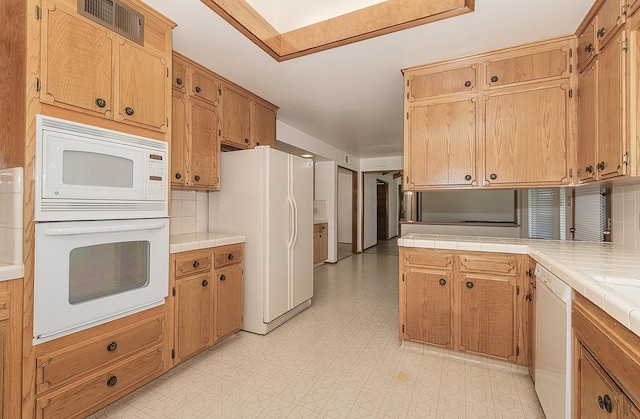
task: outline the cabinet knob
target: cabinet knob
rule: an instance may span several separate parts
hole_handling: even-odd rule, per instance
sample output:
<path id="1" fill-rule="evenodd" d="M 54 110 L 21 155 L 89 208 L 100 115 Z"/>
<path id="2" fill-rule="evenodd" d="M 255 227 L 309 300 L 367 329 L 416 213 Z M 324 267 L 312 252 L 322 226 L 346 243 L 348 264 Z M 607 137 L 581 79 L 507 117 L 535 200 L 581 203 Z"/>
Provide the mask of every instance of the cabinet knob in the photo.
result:
<path id="1" fill-rule="evenodd" d="M 471 289 L 475 286 L 474 285 L 473 283 L 469 281 L 470 282 L 466 282 L 466 284 L 465 284 L 467 288 Z"/>
<path id="2" fill-rule="evenodd" d="M 611 399 L 609 395 L 605 394 L 604 399 L 604 408 L 608 413 L 612 413 L 613 408 Z"/>
<path id="3" fill-rule="evenodd" d="M 497 178 L 497 174 L 493 173 L 491 174 L 490 175 L 490 179 L 492 180 L 496 180 Z"/>
<path id="4" fill-rule="evenodd" d="M 260 146 L 260 142 L 258 142 L 260 141 L 256 142 L 256 146 Z"/>
<path id="5" fill-rule="evenodd" d="M 111 376 L 107 381 L 107 386 L 112 387 L 116 385 L 117 383 L 117 377 L 115 376 Z"/>
<path id="6" fill-rule="evenodd" d="M 183 80 L 180 78 L 176 78 L 176 84 L 181 85 L 183 84 Z"/>
<path id="7" fill-rule="evenodd" d="M 176 179 L 181 179 L 182 175 L 180 173 L 176 173 L 175 176 Z"/>
<path id="8" fill-rule="evenodd" d="M 529 277 L 532 277 L 533 275 L 532 270 L 530 269 L 526 271 L 526 275 Z"/>
<path id="9" fill-rule="evenodd" d="M 598 37 L 602 38 L 603 37 L 604 37 L 606 30 L 603 26 L 602 28 L 600 28 L 597 32 Z"/>
<path id="10" fill-rule="evenodd" d="M 605 163 L 603 162 L 601 162 L 597 164 L 597 169 L 600 171 L 604 170 L 605 166 Z"/>
<path id="11" fill-rule="evenodd" d="M 588 173 L 593 173 L 593 167 L 594 166 L 590 165 L 586 167 L 585 170 Z"/>
<path id="12" fill-rule="evenodd" d="M 202 286 L 204 287 L 208 286 L 209 283 L 208 280 L 207 281 L 206 279 L 202 281 Z"/>
<path id="13" fill-rule="evenodd" d="M 109 343 L 107 347 L 107 351 L 110 352 L 114 352 L 117 348 L 118 347 L 117 342 L 113 341 L 114 342 Z"/>
<path id="14" fill-rule="evenodd" d="M 234 259 L 234 255 L 233 254 L 229 254 L 227 258 L 230 262 L 232 260 Z"/>
<path id="15" fill-rule="evenodd" d="M 467 181 L 470 181 L 472 178 L 473 177 L 469 174 L 468 173 L 465 177 L 466 182 Z"/>
<path id="16" fill-rule="evenodd" d="M 472 84 L 471 81 L 467 80 L 466 82 L 465 80 L 464 86 L 467 87 L 471 87 Z"/>
<path id="17" fill-rule="evenodd" d="M 220 281 L 224 281 L 226 280 L 226 276 L 223 274 L 221 275 L 220 276 Z"/>
<path id="18" fill-rule="evenodd" d="M 496 76 L 492 76 L 490 80 L 494 83 L 498 81 L 498 77 Z"/>
<path id="19" fill-rule="evenodd" d="M 104 108 L 106 105 L 106 101 L 102 98 L 96 98 L 95 103 L 99 108 Z"/>
<path id="20" fill-rule="evenodd" d="M 591 53 L 593 50 L 593 45 L 594 44 L 590 43 L 585 47 L 585 51 L 589 53 Z"/>
<path id="21" fill-rule="evenodd" d="M 129 116 L 132 116 L 134 113 L 134 109 L 130 107 L 125 107 L 124 109 L 125 113 Z"/>
<path id="22" fill-rule="evenodd" d="M 196 86 L 195 89 L 196 92 L 199 93 L 201 92 L 201 88 L 198 86 Z"/>
<path id="23" fill-rule="evenodd" d="M 199 175 L 195 175 L 194 178 L 195 181 L 200 181 L 200 177 Z"/>
<path id="24" fill-rule="evenodd" d="M 439 284 L 442 286 L 446 285 L 446 281 L 447 282 L 444 278 L 440 278 L 442 279 L 439 279 Z"/>
<path id="25" fill-rule="evenodd" d="M 525 298 L 527 301 L 531 302 L 532 300 L 532 296 L 531 294 L 527 294 Z"/>
<path id="26" fill-rule="evenodd" d="M 250 143 L 250 140 L 247 138 L 245 138 L 244 141 L 247 145 L 248 144 Z"/>
<path id="27" fill-rule="evenodd" d="M 199 261 L 197 260 L 195 261 L 194 261 L 192 265 L 194 268 L 198 268 L 200 265 Z"/>

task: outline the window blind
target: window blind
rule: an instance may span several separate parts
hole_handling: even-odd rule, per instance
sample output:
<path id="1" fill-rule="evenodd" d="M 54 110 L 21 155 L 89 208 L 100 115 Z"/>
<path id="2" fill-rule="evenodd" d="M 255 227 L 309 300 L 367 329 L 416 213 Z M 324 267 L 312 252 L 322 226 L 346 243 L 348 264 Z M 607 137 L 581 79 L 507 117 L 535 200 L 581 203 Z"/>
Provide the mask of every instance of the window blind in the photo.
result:
<path id="1" fill-rule="evenodd" d="M 554 189 L 545 188 L 543 189 L 530 189 L 528 192 L 529 237 L 543 239 L 559 239 L 559 219 L 556 204 L 556 194 Z"/>
<path id="2" fill-rule="evenodd" d="M 574 226 L 575 230 L 574 239 L 581 241 L 603 241 L 605 228 L 605 201 L 604 190 L 597 186 L 583 186 L 575 189 L 575 213 Z"/>

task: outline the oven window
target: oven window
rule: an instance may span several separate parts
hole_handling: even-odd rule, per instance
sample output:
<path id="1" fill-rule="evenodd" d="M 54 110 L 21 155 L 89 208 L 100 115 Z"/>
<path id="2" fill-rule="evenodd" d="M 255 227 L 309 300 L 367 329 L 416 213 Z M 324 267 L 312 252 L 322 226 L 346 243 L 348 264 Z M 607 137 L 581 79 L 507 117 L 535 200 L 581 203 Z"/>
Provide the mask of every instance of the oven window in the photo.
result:
<path id="1" fill-rule="evenodd" d="M 121 188 L 133 188 L 133 160 L 112 155 L 82 151 L 68 150 L 63 150 L 63 184 L 69 185 L 103 186 Z"/>
<path id="2" fill-rule="evenodd" d="M 149 282 L 150 262 L 150 243 L 146 241 L 131 241 L 87 246 L 74 249 L 69 253 L 69 304 L 77 304 L 147 286 Z"/>

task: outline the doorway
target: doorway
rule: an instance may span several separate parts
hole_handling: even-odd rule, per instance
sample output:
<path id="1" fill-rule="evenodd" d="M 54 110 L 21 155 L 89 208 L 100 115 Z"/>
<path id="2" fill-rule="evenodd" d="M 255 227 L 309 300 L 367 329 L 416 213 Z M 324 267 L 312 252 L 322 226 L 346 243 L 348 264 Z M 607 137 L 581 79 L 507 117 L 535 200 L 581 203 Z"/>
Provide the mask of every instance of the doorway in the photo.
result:
<path id="1" fill-rule="evenodd" d="M 337 261 L 357 253 L 357 173 L 351 170 L 342 167 L 338 167 L 337 220 L 338 229 L 337 238 Z"/>
<path id="2" fill-rule="evenodd" d="M 362 177 L 362 247 L 363 251 L 378 244 L 378 240 L 382 241 L 397 237 L 399 230 L 401 196 L 397 193 L 401 185 L 402 173 L 399 169 L 395 171 L 375 172 L 363 172 Z"/>
<path id="3" fill-rule="evenodd" d="M 389 186 L 388 182 L 378 179 L 376 184 L 377 192 L 377 240 L 387 240 L 389 237 L 389 213 L 388 200 Z"/>

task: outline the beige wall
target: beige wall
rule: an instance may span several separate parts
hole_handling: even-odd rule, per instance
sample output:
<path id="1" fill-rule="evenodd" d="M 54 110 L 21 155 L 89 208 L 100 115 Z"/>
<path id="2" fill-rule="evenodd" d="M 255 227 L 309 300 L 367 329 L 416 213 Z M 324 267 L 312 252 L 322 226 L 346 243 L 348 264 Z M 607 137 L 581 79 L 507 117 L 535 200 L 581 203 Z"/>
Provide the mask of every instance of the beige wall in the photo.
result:
<path id="1" fill-rule="evenodd" d="M 613 187 L 613 239 L 614 243 L 640 249 L 640 183 L 639 185 L 623 186 Z"/>

